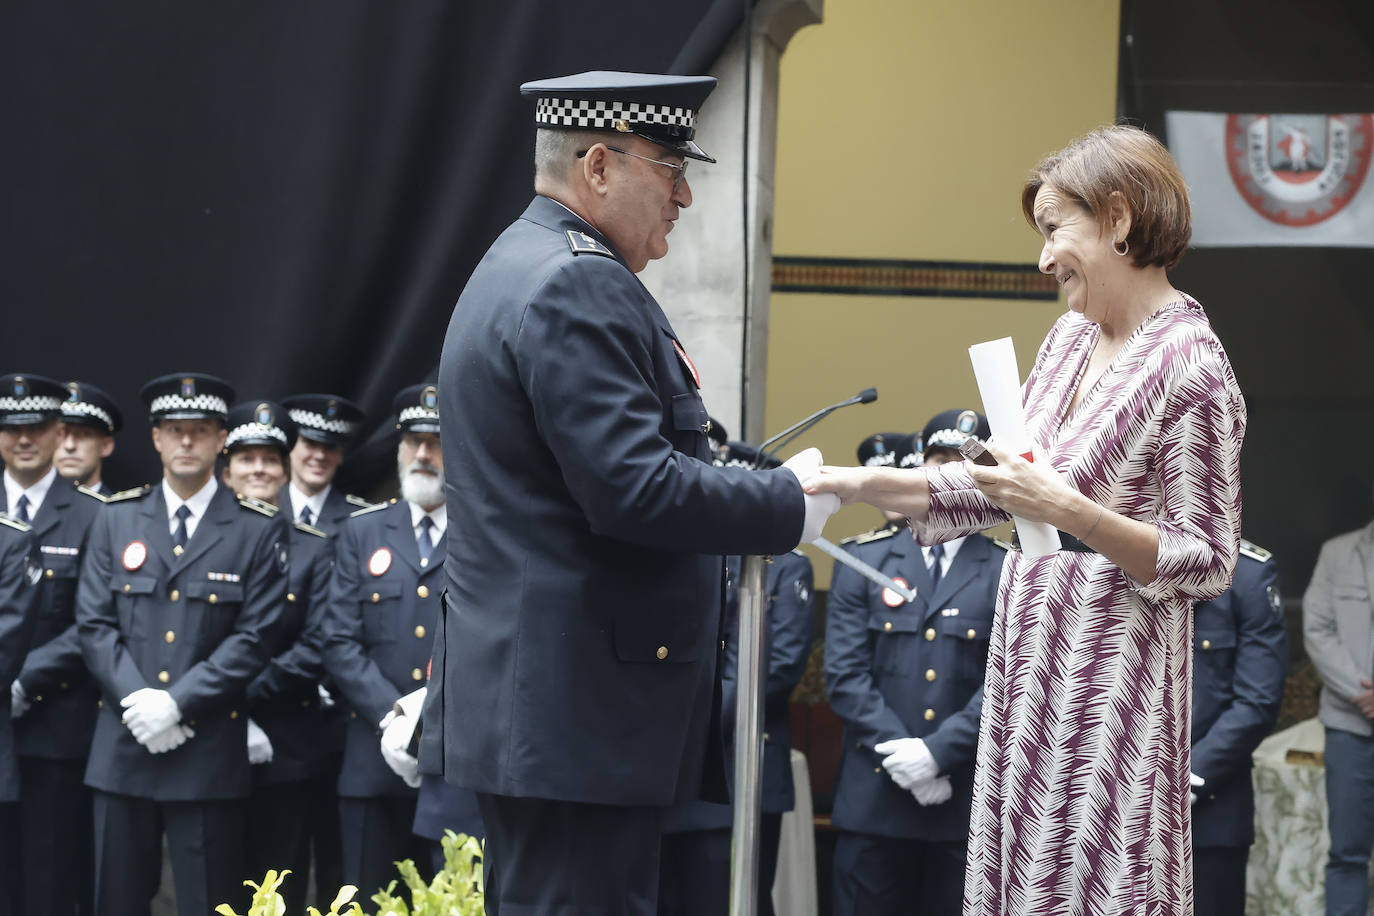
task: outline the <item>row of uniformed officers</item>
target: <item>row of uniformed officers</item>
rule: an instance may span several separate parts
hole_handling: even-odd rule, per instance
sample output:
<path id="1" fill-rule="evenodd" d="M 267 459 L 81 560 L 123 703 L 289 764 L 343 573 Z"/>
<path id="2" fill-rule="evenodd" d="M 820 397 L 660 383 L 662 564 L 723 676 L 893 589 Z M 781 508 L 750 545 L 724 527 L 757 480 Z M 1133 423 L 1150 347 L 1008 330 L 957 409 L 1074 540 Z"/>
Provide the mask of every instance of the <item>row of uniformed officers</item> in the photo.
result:
<path id="1" fill-rule="evenodd" d="M 301 912 L 311 862 L 323 900 L 345 882 L 359 885 L 365 897 L 394 877 L 392 862 L 407 856 L 437 868 L 437 839 L 444 829 L 483 833 L 472 796 L 421 770 L 412 738 L 437 624 L 447 526 L 435 387 L 415 385 L 396 396 L 400 499 L 373 506 L 331 485 L 363 412 L 343 398 L 318 394 L 238 404 L 227 382 L 187 372 L 154 380 L 142 390 L 164 472 L 159 484 L 110 494 L 99 478 L 121 420 L 115 403 L 91 385 L 16 375 L 0 377 L 0 442 L 7 513 L 0 528 L 0 675 L 10 682 L 11 721 L 0 716 L 0 913 L 146 913 L 160 881 L 162 834 L 168 839 L 179 912 L 198 913 L 243 896 L 242 879 L 286 866 L 288 912 Z M 905 914 L 918 899 L 930 913 L 959 913 L 983 675 L 1004 545 L 979 535 L 924 549 L 892 518 L 885 527 L 844 542 L 855 555 L 918 593 L 911 603 L 840 565 L 834 570 L 826 620 L 825 667 L 830 704 L 846 725 L 831 821 L 837 833 L 833 879 L 835 914 Z M 1245 544 L 1232 589 L 1196 611 L 1194 683 L 1195 881 L 1198 913 L 1243 912 L 1245 857 L 1253 836 L 1249 754 L 1274 724 L 1288 657 L 1274 564 L 1266 552 Z M 760 913 L 769 913 L 781 815 L 793 807 L 788 702 L 811 652 L 813 579 L 809 560 L 797 552 L 776 559 L 769 569 Z M 697 802 L 667 812 L 663 840 L 660 913 L 725 913 L 729 870 L 729 808 Z M 985 419 L 969 409 L 937 414 L 919 435 L 876 434 L 859 446 L 860 462 L 903 466 L 959 460 L 958 445 L 988 435 Z M 720 442 L 719 462 L 756 464 L 748 445 Z M 733 706 L 733 635 L 720 673 L 727 712 Z"/>

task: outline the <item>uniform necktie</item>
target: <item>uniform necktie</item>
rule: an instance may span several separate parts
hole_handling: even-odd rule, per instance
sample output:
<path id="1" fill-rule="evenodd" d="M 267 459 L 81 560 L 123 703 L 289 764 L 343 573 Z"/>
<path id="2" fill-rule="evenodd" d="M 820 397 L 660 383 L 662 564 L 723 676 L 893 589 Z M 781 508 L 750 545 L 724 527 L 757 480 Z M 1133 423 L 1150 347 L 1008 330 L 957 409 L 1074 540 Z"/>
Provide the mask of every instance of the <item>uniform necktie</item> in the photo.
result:
<path id="1" fill-rule="evenodd" d="M 944 549 L 942 544 L 936 544 L 929 549 L 931 563 L 929 568 L 931 579 L 931 585 L 932 591 L 937 587 L 942 576 L 942 561 Z"/>
<path id="2" fill-rule="evenodd" d="M 423 564 L 427 564 L 434 547 L 433 541 L 430 533 L 433 526 L 431 518 L 427 515 L 420 520 L 420 533 L 417 540 L 418 551 Z"/>
<path id="3" fill-rule="evenodd" d="M 30 515 L 28 510 L 29 504 L 29 500 L 26 494 L 21 494 L 16 506 L 16 518 L 20 521 L 26 523 L 30 522 Z"/>
<path id="4" fill-rule="evenodd" d="M 173 536 L 173 546 L 184 548 L 186 543 L 189 539 L 187 520 L 191 514 L 189 507 L 183 504 L 176 510 L 175 515 L 178 521 Z"/>
<path id="5" fill-rule="evenodd" d="M 300 524 L 301 523 L 308 526 L 312 524 L 313 515 L 308 504 L 301 511 L 299 517 Z"/>

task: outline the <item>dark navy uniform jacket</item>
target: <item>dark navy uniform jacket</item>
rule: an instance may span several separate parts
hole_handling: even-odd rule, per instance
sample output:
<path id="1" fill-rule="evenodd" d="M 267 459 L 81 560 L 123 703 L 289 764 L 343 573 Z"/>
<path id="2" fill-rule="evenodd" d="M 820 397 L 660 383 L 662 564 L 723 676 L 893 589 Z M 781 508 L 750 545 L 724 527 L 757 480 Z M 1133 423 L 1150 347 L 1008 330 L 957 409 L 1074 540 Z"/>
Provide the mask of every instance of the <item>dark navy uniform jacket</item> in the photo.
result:
<path id="1" fill-rule="evenodd" d="M 329 744 L 323 730 L 328 727 L 317 690 L 324 670 L 323 655 L 329 586 L 334 560 L 334 543 L 317 528 L 294 523 L 290 531 L 290 567 L 280 630 L 286 645 L 247 687 L 248 715 L 266 732 L 273 748 L 272 761 L 252 767 L 255 784 L 266 785 L 307 779 L 325 770 Z"/>
<path id="2" fill-rule="evenodd" d="M 265 503 L 239 499 L 220 483 L 180 558 L 174 555 L 161 483 L 141 497 L 108 503 L 92 528 L 77 595 L 77 617 L 84 659 L 101 687 L 102 701 L 86 773 L 86 784 L 100 790 L 161 801 L 199 801 L 247 797 L 253 781 L 246 753 L 246 687 L 265 667 L 276 648 L 287 587 L 288 539 L 286 519 Z M 143 687 L 168 690 L 195 736 L 175 750 L 154 756 L 141 746 L 121 721 L 120 699 Z M 129 546 L 140 542 L 147 554 L 138 564 L 140 551 Z"/>
<path id="3" fill-rule="evenodd" d="M 0 515 L 0 681 L 11 683 L 18 674 L 31 641 L 40 598 L 39 582 L 42 572 L 40 555 L 28 525 Z M 11 724 L 9 691 L 5 690 L 0 703 L 0 804 L 19 800 L 19 774 L 14 735 Z"/>
<path id="4" fill-rule="evenodd" d="M 804 514 L 803 493 L 791 471 L 711 467 L 707 416 L 687 351 L 651 294 L 591 226 L 550 198 L 540 197 L 497 239 L 474 272 L 454 309 L 440 361 L 439 394 L 449 513 L 464 523 L 449 535 L 444 664 L 436 653 L 433 684 L 444 692 L 445 779 L 488 793 L 583 802 L 663 806 L 698 794 L 707 757 L 720 761 L 720 748 L 706 749 L 714 725 L 724 554 L 784 554 L 799 543 Z M 713 795 L 723 797 L 723 763 L 709 775 Z"/>
<path id="5" fill-rule="evenodd" d="M 368 507 L 370 503 L 358 497 L 343 493 L 338 487 L 331 484 L 319 516 L 312 520 L 311 526 L 332 537 L 337 535 L 351 514 Z M 279 492 L 278 503 L 283 512 L 295 517 L 295 511 L 290 494 L 290 484 L 283 485 Z"/>
<path id="6" fill-rule="evenodd" d="M 379 723 L 399 698 L 424 685 L 435 637 L 443 579 L 439 573 L 449 529 L 438 539 L 427 565 L 421 565 L 408 502 L 399 500 L 354 514 L 338 536 L 335 571 L 331 585 L 326 642 L 326 666 L 350 711 L 338 791 L 341 796 L 360 798 L 416 794 L 387 765 L 381 754 Z"/>
<path id="7" fill-rule="evenodd" d="M 986 536 L 972 535 L 965 540 L 933 593 L 922 552 L 906 529 L 857 538 L 850 550 L 860 559 L 917 590 L 918 598 L 909 604 L 837 562 L 827 606 L 825 665 L 830 705 L 845 722 L 845 738 L 831 820 L 837 828 L 867 834 L 934 841 L 967 840 L 983 685 L 996 597 L 1005 551 Z M 922 737 L 943 774 L 952 777 L 953 798 L 944 804 L 922 807 L 889 777 L 873 747 L 887 739 Z"/>
<path id="8" fill-rule="evenodd" d="M 767 669 L 764 687 L 764 738 L 761 777 L 761 813 L 778 814 L 792 810 L 795 800 L 790 760 L 790 697 L 804 673 L 810 652 L 813 626 L 813 572 L 809 559 L 795 551 L 775 557 L 767 570 L 767 593 L 765 639 Z M 725 734 L 727 775 L 733 787 L 733 732 L 737 692 L 739 576 L 741 557 L 727 558 L 729 577 L 726 605 L 726 646 L 722 668 L 722 722 Z M 697 800 L 673 806 L 665 814 L 663 832 L 730 828 L 732 823 L 732 806 Z"/>
<path id="9" fill-rule="evenodd" d="M 20 756 L 60 760 L 85 760 L 90 750 L 99 692 L 82 656 L 75 616 L 75 602 L 79 571 L 90 528 L 106 500 L 92 490 L 78 489 L 71 481 L 57 477 L 32 520 L 33 535 L 37 541 L 44 569 L 33 641 L 18 679 L 33 705 L 13 724 Z"/>
<path id="10" fill-rule="evenodd" d="M 1195 610 L 1192 747 L 1192 772 L 1205 780 L 1192 811 L 1194 846 L 1250 847 L 1254 839 L 1254 803 L 1251 773 L 1253 751 L 1274 727 L 1281 703 L 1287 671 L 1288 650 L 1287 633 L 1278 588 L 1277 565 L 1267 551 L 1242 541 L 1232 586 L 1218 598 L 1198 605 Z"/>

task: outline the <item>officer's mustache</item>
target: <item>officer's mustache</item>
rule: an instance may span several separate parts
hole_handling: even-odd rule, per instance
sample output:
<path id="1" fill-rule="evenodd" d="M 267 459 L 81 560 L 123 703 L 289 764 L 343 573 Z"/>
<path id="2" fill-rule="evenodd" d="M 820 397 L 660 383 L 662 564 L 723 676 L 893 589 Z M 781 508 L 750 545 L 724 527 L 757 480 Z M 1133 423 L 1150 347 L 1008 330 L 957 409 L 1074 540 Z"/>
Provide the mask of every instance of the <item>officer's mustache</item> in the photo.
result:
<path id="1" fill-rule="evenodd" d="M 409 475 L 417 472 L 430 474 L 436 477 L 440 476 L 441 472 L 440 468 L 432 464 L 417 460 L 405 468 L 405 473 Z"/>

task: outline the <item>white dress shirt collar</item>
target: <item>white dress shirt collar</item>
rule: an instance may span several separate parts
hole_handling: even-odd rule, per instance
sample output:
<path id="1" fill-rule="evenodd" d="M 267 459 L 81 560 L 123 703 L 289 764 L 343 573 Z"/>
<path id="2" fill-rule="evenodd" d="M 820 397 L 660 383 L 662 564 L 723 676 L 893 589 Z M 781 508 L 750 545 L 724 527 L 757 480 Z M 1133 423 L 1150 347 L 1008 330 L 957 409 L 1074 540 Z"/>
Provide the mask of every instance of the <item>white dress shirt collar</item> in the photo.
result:
<path id="1" fill-rule="evenodd" d="M 51 467 L 43 477 L 26 490 L 12 477 L 7 468 L 4 473 L 4 484 L 8 502 L 9 515 L 16 518 L 17 510 L 17 503 L 21 496 L 27 496 L 28 500 L 27 512 L 31 522 L 57 477 L 55 467 Z"/>
<path id="2" fill-rule="evenodd" d="M 326 485 L 318 492 L 313 495 L 308 495 L 293 482 L 288 484 L 288 490 L 291 502 L 292 516 L 292 521 L 300 521 L 302 507 L 309 506 L 311 513 L 310 525 L 318 527 L 323 508 L 330 491 L 332 485 Z"/>
<path id="3" fill-rule="evenodd" d="M 169 531 L 174 533 L 177 526 L 176 511 L 184 504 L 192 511 L 186 522 L 188 537 L 194 537 L 195 530 L 206 511 L 218 487 L 218 482 L 213 474 L 208 481 L 199 491 L 183 501 L 172 489 L 164 477 L 162 484 L 163 493 L 168 513 Z"/>
<path id="4" fill-rule="evenodd" d="M 442 503 L 428 514 L 418 505 L 408 502 L 412 520 L 413 533 L 418 540 L 420 532 L 421 519 L 427 516 L 431 519 L 432 527 L 431 539 L 436 543 L 446 530 L 447 519 L 446 504 Z"/>
<path id="5" fill-rule="evenodd" d="M 942 559 L 941 574 L 947 573 L 960 548 L 967 538 L 966 536 L 943 542 L 944 551 Z M 930 556 L 931 546 L 922 546 L 923 559 L 928 568 L 930 564 Z"/>

